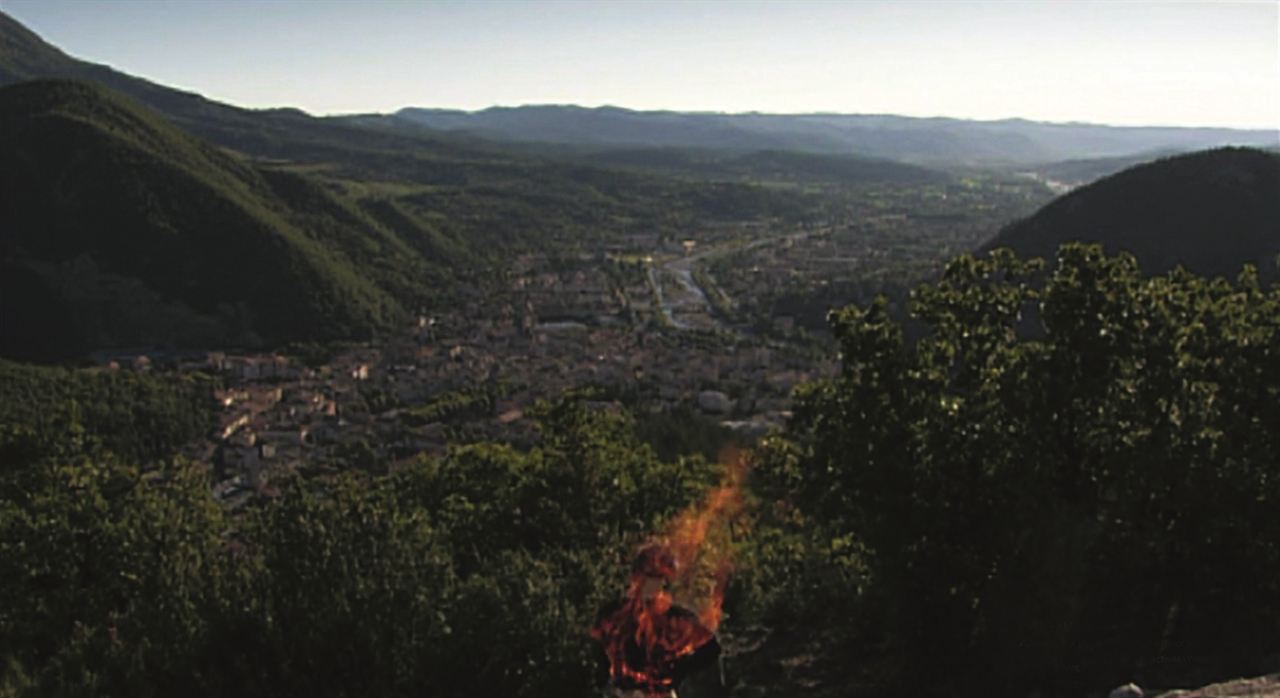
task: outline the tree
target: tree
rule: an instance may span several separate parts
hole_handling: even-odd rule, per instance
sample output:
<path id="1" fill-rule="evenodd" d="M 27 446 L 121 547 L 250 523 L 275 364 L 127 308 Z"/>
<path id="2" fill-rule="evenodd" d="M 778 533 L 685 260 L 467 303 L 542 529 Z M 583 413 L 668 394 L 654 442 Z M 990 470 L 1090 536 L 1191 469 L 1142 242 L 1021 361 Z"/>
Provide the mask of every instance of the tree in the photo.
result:
<path id="1" fill-rule="evenodd" d="M 1280 289 L 1262 290 L 1250 268 L 1235 282 L 1204 280 L 1182 271 L 1144 279 L 1131 256 L 1105 257 L 1097 247 L 1064 245 L 1050 273 L 1001 249 L 982 259 L 963 255 L 949 264 L 942 279 L 913 293 L 913 316 L 926 327 L 923 339 L 910 344 L 881 301 L 838 311 L 831 317 L 844 368 L 837 378 L 810 386 L 798 401 L 790 434 L 797 457 L 766 459 L 758 477 L 762 488 L 837 535 L 852 535 L 869 549 L 871 585 L 863 605 L 901 661 L 902 676 L 922 681 L 983 677 L 986 690 L 1014 692 L 1087 678 L 1093 684 L 1143 675 L 1159 680 L 1171 669 L 1205 675 L 1260 670 L 1264 656 L 1280 647 L 1273 630 L 1280 621 L 1280 518 L 1270 515 L 1280 488 Z M 1174 668 L 1160 662 L 1168 655 L 1186 658 Z"/>

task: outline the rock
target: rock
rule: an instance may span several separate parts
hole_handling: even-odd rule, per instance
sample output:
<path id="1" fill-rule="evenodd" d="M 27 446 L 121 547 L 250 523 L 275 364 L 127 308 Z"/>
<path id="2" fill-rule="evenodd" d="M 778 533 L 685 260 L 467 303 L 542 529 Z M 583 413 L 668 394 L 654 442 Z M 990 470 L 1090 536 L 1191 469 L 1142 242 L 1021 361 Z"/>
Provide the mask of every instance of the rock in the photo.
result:
<path id="1" fill-rule="evenodd" d="M 1143 698 L 1144 693 L 1140 687 L 1132 683 L 1116 688 L 1110 692 L 1108 698 Z"/>
<path id="2" fill-rule="evenodd" d="M 1220 683 L 1193 690 L 1178 690 L 1160 694 L 1157 698 L 1280 698 L 1280 673 L 1268 676 L 1241 679 Z"/>
<path id="3" fill-rule="evenodd" d="M 705 412 L 715 414 L 728 414 L 732 409 L 733 404 L 729 397 L 723 392 L 711 390 L 705 390 L 699 393 L 697 400 L 699 408 Z"/>

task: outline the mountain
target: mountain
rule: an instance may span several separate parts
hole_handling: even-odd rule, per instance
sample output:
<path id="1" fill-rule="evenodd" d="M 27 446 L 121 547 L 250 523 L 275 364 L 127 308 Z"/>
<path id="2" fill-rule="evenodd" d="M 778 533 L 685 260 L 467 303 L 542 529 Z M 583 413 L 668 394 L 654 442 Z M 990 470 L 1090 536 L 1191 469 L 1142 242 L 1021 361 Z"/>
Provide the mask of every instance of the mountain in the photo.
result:
<path id="1" fill-rule="evenodd" d="M 781 150 L 858 155 L 922 164 L 1028 164 L 1070 159 L 1124 156 L 1164 149 L 1183 151 L 1230 144 L 1268 146 L 1280 142 L 1278 131 L 1153 127 L 1116 127 L 1075 123 L 1046 123 L 1015 119 L 992 121 L 874 115 L 820 114 L 735 114 L 662 111 L 635 111 L 614 107 L 587 108 L 569 105 L 540 105 L 517 107 L 496 107 L 473 112 L 408 107 L 395 113 L 394 118 L 433 128 L 495 139 L 572 144 L 585 147 L 706 148 L 746 151 Z"/>
<path id="2" fill-rule="evenodd" d="M 859 156 L 930 165 L 983 164 L 1036 164 L 1072 159 L 1119 157 L 1161 150 L 1185 151 L 1225 145 L 1274 146 L 1280 143 L 1277 130 L 1170 128 L 1125 128 L 1073 123 L 1057 124 L 1014 119 L 988 121 L 884 115 L 720 113 L 630 110 L 614 107 L 589 108 L 553 105 L 491 108 L 474 112 L 406 107 L 394 115 L 317 118 L 295 109 L 248 110 L 226 105 L 69 56 L 0 11 L 0 85 L 42 78 L 68 78 L 94 81 L 121 92 L 155 110 L 185 130 L 222 146 L 257 156 L 289 160 L 338 162 L 354 167 L 385 166 L 407 151 L 430 152 L 436 157 L 470 159 L 511 156 L 509 149 L 488 141 L 553 143 L 595 150 L 649 148 L 755 151 L 790 151 Z"/>
<path id="3" fill-rule="evenodd" d="M 1280 254 L 1280 155 L 1255 149 L 1225 148 L 1166 158 L 1127 169 L 1058 198 L 1027 219 L 1006 227 L 986 247 L 1008 246 L 1024 256 L 1053 257 L 1059 244 L 1075 240 L 1102 243 L 1110 252 L 1125 251 L 1132 253 L 1147 272 L 1163 272 L 1180 265 L 1200 274 L 1234 277 L 1245 263 L 1255 264 L 1264 275 L 1276 275 L 1276 255 Z"/>
<path id="4" fill-rule="evenodd" d="M 469 138 L 439 134 L 427 130 L 359 126 L 346 119 L 317 118 L 297 109 L 244 109 L 210 100 L 196 93 L 175 89 L 67 55 L 9 16 L 0 11 L 0 86 L 38 79 L 73 79 L 93 82 L 111 88 L 158 112 L 166 119 L 186 131 L 218 145 L 258 157 L 294 161 L 319 161 L 338 162 L 357 168 L 383 165 L 380 160 L 396 157 L 410 151 L 445 158 L 485 159 L 491 150 Z"/>
<path id="5" fill-rule="evenodd" d="M 78 79 L 105 85 L 157 110 L 186 127 L 197 126 L 213 123 L 251 125 L 256 115 L 286 117 L 290 115 L 240 109 L 208 100 L 197 94 L 174 89 L 116 71 L 108 66 L 87 62 L 71 57 L 47 42 L 8 15 L 0 11 L 0 85 L 50 78 Z"/>
<path id="6" fill-rule="evenodd" d="M 188 135 L 131 101 L 91 82 L 37 81 L 0 88 L 0 221 L 0 286 L 0 353 L 26 358 L 72 357 L 94 347 L 168 344 L 197 345 L 365 336 L 406 316 L 402 299 L 425 266 L 415 251 L 364 213 L 328 194 L 324 187 L 295 174 L 258 167 Z"/>

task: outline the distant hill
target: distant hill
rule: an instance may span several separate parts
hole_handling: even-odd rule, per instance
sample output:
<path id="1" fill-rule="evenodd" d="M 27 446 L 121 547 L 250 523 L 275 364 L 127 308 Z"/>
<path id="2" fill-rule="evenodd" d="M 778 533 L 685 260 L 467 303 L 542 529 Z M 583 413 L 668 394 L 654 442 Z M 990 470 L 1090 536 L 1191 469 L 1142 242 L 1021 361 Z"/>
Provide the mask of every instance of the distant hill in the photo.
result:
<path id="1" fill-rule="evenodd" d="M 1223 145 L 1273 145 L 1280 141 L 1278 131 L 1199 128 L 1117 127 L 1075 123 L 1057 124 L 1014 119 L 989 121 L 883 115 L 810 114 L 805 115 L 696 113 L 665 111 L 635 111 L 614 107 L 587 108 L 569 105 L 540 105 L 519 107 L 496 107 L 474 112 L 438 109 L 404 108 L 394 117 L 432 128 L 466 133 L 486 138 L 561 143 L 595 147 L 704 148 L 745 151 L 780 150 L 859 155 L 921 164 L 1040 163 L 1067 159 L 1114 157 L 1166 149 L 1183 151 Z"/>
<path id="2" fill-rule="evenodd" d="M 719 113 L 629 110 L 615 107 L 590 108 L 554 105 L 496 107 L 474 112 L 409 107 L 389 116 L 315 118 L 295 109 L 247 110 L 219 103 L 190 92 L 174 89 L 67 55 L 0 11 L 0 85 L 42 78 L 86 79 L 118 90 L 159 112 L 180 127 L 217 144 L 262 157 L 359 163 L 410 150 L 428 150 L 441 157 L 474 157 L 503 150 L 487 140 L 564 144 L 595 149 L 657 148 L 803 152 L 861 156 L 930 165 L 979 164 L 1036 164 L 1072 159 L 1116 157 L 1160 150 L 1185 151 L 1225 145 L 1275 146 L 1280 143 L 1278 131 L 1189 128 L 1124 128 L 1075 123 L 1059 124 L 1013 119 L 988 121 L 884 115 Z"/>
<path id="3" fill-rule="evenodd" d="M 1275 256 L 1280 253 L 1280 155 L 1255 149 L 1223 148 L 1162 159 L 1128 169 L 1058 198 L 1027 219 L 1006 227 L 986 247 L 1008 246 L 1025 256 L 1052 257 L 1060 244 L 1074 240 L 1102 243 L 1110 252 L 1130 251 L 1147 272 L 1164 272 L 1180 264 L 1200 274 L 1234 277 L 1245 263 L 1254 263 L 1266 275 L 1275 276 Z"/>
<path id="4" fill-rule="evenodd" d="M 406 315 L 393 294 L 402 296 L 423 269 L 412 249 L 359 211 L 328 195 L 324 188 L 297 175 L 257 168 L 184 133 L 148 111 L 99 86 L 84 82 L 38 81 L 0 88 L 0 267 L 0 353 L 23 358 L 74 357 L 93 347 L 156 344 L 207 345 L 366 336 Z M 381 267 L 376 279 L 367 269 Z"/>
<path id="5" fill-rule="evenodd" d="M 599 166 L 630 168 L 697 177 L 748 181 L 821 182 L 840 184 L 886 183 L 907 185 L 946 182 L 952 178 L 942 172 L 893 161 L 849 155 L 830 155 L 795 151 L 767 150 L 745 152 L 698 149 L 650 148 L 634 148 L 593 152 L 580 157 Z"/>

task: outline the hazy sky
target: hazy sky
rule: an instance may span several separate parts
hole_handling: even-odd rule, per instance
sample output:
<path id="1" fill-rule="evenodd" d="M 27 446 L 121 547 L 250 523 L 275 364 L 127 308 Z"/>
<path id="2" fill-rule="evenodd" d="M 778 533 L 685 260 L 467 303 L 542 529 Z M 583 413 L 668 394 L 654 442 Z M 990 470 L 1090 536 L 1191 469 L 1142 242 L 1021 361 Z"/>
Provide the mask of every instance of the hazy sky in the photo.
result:
<path id="1" fill-rule="evenodd" d="M 611 104 L 633 108 L 729 111 L 887 113 L 985 118 L 1017 117 L 1109 123 L 1273 127 L 1280 125 L 1280 2 L 987 2 L 639 2 L 482 2 L 186 1 L 0 0 L 0 8 L 70 54 L 246 107 L 297 106 L 315 113 L 391 111 L 404 106 L 475 108 L 534 103 Z"/>

